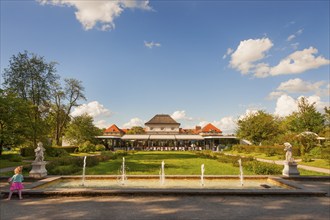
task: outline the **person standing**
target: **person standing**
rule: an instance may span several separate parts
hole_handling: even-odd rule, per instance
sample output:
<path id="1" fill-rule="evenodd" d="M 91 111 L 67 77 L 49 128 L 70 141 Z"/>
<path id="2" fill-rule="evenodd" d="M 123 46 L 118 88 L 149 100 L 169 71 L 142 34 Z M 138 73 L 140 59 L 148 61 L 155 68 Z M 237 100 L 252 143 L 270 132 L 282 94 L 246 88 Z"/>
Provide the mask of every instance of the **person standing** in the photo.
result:
<path id="1" fill-rule="evenodd" d="M 23 167 L 21 166 L 19 166 L 15 168 L 14 173 L 15 173 L 9 180 L 10 184 L 11 184 L 10 188 L 10 192 L 8 198 L 8 200 L 10 200 L 13 193 L 16 189 L 18 192 L 19 198 L 20 200 L 23 199 L 22 196 L 22 189 L 24 189 L 24 186 L 22 182 L 23 182 L 24 178 L 22 174 L 22 171 Z"/>

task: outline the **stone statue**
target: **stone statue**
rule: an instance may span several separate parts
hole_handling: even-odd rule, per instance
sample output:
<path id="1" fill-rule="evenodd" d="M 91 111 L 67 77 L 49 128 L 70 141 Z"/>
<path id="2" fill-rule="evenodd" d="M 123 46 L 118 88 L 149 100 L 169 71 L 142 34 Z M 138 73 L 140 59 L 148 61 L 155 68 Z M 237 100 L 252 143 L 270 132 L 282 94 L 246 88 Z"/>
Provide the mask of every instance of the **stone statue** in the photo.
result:
<path id="1" fill-rule="evenodd" d="M 286 151 L 285 160 L 288 162 L 294 162 L 294 160 L 292 156 L 292 145 L 290 143 L 286 142 L 287 143 L 284 143 L 285 148 L 284 151 Z"/>
<path id="2" fill-rule="evenodd" d="M 35 162 L 43 162 L 44 160 L 44 154 L 45 148 L 44 148 L 42 143 L 40 141 L 37 145 L 37 148 L 34 150 L 35 154 Z"/>

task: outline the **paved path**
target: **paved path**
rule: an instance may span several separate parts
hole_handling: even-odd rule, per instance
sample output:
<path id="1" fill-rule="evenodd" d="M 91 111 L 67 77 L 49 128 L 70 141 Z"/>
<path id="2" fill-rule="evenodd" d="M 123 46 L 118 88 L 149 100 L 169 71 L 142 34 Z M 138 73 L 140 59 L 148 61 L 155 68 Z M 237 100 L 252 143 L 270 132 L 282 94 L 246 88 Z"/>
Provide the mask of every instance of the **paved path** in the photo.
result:
<path id="1" fill-rule="evenodd" d="M 32 219 L 45 220 L 88 220 L 97 219 L 104 220 L 108 219 L 115 220 L 124 220 L 128 219 L 141 220 L 213 220 L 224 219 L 228 220 L 235 219 L 250 219 L 263 220 L 284 219 L 288 220 L 297 219 L 297 220 L 310 219 L 326 220 L 330 219 L 330 181 L 299 181 L 306 187 L 312 187 L 317 189 L 328 190 L 328 196 L 323 197 L 303 196 L 238 196 L 165 196 L 106 196 L 84 197 L 26 197 L 22 200 L 18 200 L 16 193 L 10 201 L 0 199 L 0 220 L 28 220 Z"/>

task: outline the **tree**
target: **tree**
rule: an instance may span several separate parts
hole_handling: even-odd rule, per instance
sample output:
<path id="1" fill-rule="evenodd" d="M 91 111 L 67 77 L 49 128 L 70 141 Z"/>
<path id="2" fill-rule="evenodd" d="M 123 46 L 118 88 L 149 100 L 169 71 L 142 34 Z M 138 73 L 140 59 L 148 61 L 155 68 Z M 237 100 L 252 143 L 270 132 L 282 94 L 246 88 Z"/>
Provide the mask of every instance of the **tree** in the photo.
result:
<path id="1" fill-rule="evenodd" d="M 318 141 L 317 139 L 318 135 L 316 133 L 310 132 L 301 132 L 297 137 L 297 139 L 299 143 L 301 146 L 300 150 L 302 155 L 306 155 L 305 154 L 310 152 L 313 148 L 317 146 Z"/>
<path id="2" fill-rule="evenodd" d="M 54 88 L 54 103 L 52 107 L 52 111 L 51 113 L 54 130 L 54 136 L 56 145 L 61 145 L 60 141 L 62 136 L 64 132 L 64 129 L 67 125 L 70 120 L 70 115 L 72 108 L 78 106 L 78 100 L 86 100 L 84 93 L 84 88 L 81 81 L 74 79 L 65 79 L 65 87 L 64 91 L 58 84 Z"/>
<path id="3" fill-rule="evenodd" d="M 73 118 L 69 124 L 65 133 L 65 136 L 68 141 L 72 144 L 76 145 L 80 145 L 84 143 L 86 141 L 95 142 L 95 136 L 101 135 L 102 133 L 100 129 L 96 127 L 93 123 L 93 118 L 87 114 L 82 114 L 84 115 L 78 116 Z"/>
<path id="4" fill-rule="evenodd" d="M 17 57 L 15 55 L 11 57 L 9 67 L 4 69 L 3 80 L 4 78 L 4 87 L 19 96 L 22 100 L 30 102 L 33 106 L 32 110 L 30 112 L 28 125 L 30 125 L 32 132 L 30 139 L 35 147 L 37 144 L 37 140 L 45 136 L 48 129 L 44 119 L 47 117 L 51 98 L 50 98 L 53 85 L 57 81 L 58 77 L 56 74 L 55 63 L 53 62 L 47 63 L 44 58 L 27 52 L 26 50 L 24 53 L 18 53 Z"/>
<path id="5" fill-rule="evenodd" d="M 274 140 L 275 137 L 281 133 L 281 131 L 279 125 L 279 120 L 271 115 L 263 111 L 259 110 L 258 112 L 254 114 L 250 114 L 250 115 L 240 120 L 238 120 L 238 128 L 236 134 L 239 138 L 243 138 L 253 142 L 253 144 L 259 144 L 263 142 L 264 141 L 270 141 Z"/>
<path id="6" fill-rule="evenodd" d="M 139 126 L 135 126 L 130 129 L 129 130 L 127 133 L 128 134 L 145 134 L 145 130 L 141 127 Z"/>
<path id="7" fill-rule="evenodd" d="M 29 103 L 19 98 L 14 94 L 10 92 L 6 92 L 0 89 L 0 155 L 2 155 L 2 151 L 4 147 L 13 147 L 25 142 L 25 138 L 29 135 L 28 116 L 28 113 L 31 106 Z"/>
<path id="8" fill-rule="evenodd" d="M 317 111 L 315 106 L 315 102 L 310 104 L 306 98 L 304 97 L 303 97 L 299 99 L 298 104 L 298 111 L 293 113 L 289 116 L 290 120 L 288 124 L 288 129 L 297 133 L 300 133 L 306 131 L 317 133 L 317 134 L 323 130 L 325 121 L 324 117 L 321 113 Z"/>

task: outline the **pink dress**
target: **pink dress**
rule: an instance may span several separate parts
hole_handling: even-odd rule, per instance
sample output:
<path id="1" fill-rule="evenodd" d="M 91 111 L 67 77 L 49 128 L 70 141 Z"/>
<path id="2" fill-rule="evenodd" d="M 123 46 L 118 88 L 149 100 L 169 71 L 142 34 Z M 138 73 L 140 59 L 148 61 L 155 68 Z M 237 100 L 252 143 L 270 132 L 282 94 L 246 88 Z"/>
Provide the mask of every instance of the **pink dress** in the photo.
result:
<path id="1" fill-rule="evenodd" d="M 22 183 L 23 179 L 24 179 L 22 175 L 20 174 L 15 174 L 11 179 L 11 183 L 12 181 L 10 188 L 11 191 L 20 190 L 24 189 L 24 185 Z"/>

